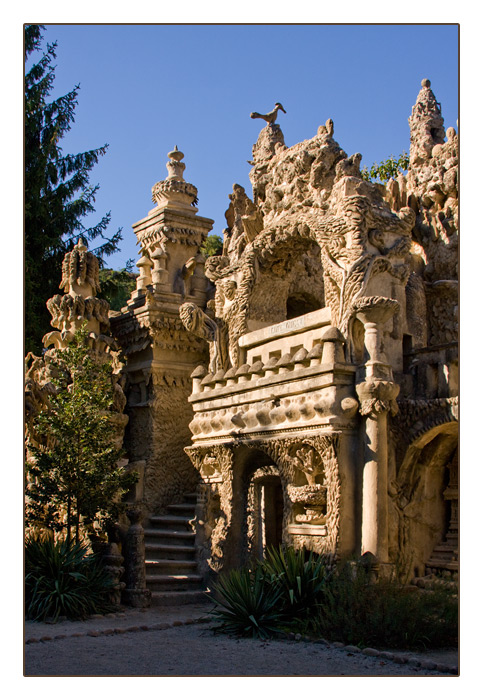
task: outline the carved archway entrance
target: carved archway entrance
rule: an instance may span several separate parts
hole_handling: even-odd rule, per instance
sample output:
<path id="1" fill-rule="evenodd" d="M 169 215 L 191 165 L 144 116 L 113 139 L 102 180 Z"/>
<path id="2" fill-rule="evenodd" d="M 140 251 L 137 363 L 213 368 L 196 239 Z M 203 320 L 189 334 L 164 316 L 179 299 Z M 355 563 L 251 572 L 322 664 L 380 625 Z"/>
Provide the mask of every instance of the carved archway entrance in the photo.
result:
<path id="1" fill-rule="evenodd" d="M 234 495 L 236 492 L 233 527 L 241 534 L 236 539 L 238 543 L 238 565 L 247 563 L 254 558 L 263 558 L 270 546 L 277 546 L 285 541 L 285 534 L 287 523 L 287 508 L 289 504 L 284 477 L 275 462 L 262 448 L 245 445 L 238 446 L 234 454 L 235 472 Z"/>

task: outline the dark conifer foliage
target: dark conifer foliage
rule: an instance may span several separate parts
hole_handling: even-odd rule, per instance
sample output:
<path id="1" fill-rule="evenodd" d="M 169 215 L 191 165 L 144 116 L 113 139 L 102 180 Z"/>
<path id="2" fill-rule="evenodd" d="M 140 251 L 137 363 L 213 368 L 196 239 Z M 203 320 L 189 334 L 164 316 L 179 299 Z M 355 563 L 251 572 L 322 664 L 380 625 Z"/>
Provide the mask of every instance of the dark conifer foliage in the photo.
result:
<path id="1" fill-rule="evenodd" d="M 99 223 L 86 229 L 82 223 L 83 216 L 95 211 L 94 203 L 98 187 L 89 184 L 90 172 L 101 156 L 106 153 L 107 145 L 75 155 L 63 153 L 60 142 L 73 123 L 79 85 L 65 95 L 49 101 L 55 77 L 56 43 L 47 45 L 40 58 L 25 71 L 25 119 L 24 126 L 25 190 L 24 213 L 25 241 L 25 352 L 41 353 L 43 335 L 50 330 L 50 317 L 46 307 L 46 300 L 57 293 L 63 257 L 75 244 L 81 235 L 85 242 L 100 241 L 100 245 L 92 250 L 100 259 L 101 265 L 104 257 L 116 251 L 121 238 L 121 228 L 110 237 L 105 233 L 110 221 L 110 212 L 103 216 Z M 25 25 L 25 63 L 33 52 L 41 51 L 43 25 Z"/>

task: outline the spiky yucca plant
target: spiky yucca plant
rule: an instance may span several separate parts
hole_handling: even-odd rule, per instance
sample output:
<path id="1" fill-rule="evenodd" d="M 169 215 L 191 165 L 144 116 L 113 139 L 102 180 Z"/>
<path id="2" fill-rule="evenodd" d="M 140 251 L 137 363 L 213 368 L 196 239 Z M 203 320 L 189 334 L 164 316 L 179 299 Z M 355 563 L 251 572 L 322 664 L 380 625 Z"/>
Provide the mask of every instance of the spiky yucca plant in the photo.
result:
<path id="1" fill-rule="evenodd" d="M 109 594 L 112 590 L 114 583 L 102 566 L 97 555 L 90 553 L 87 545 L 65 540 L 54 541 L 52 537 L 27 538 L 25 550 L 25 601 L 26 617 L 39 622 L 51 617 L 55 623 L 61 615 L 71 619 L 84 619 L 92 614 L 110 612 L 113 608 L 109 601 Z"/>
<path id="2" fill-rule="evenodd" d="M 282 614 L 278 604 L 281 596 L 281 590 L 279 586 L 271 587 L 267 585 L 267 581 L 259 566 L 255 566 L 254 570 L 247 569 L 233 570 L 226 574 L 221 574 L 218 582 L 213 586 L 216 596 L 209 596 L 215 606 L 212 614 L 221 623 L 215 630 L 230 634 L 264 639 L 268 638 L 279 630 Z"/>
<path id="3" fill-rule="evenodd" d="M 281 602 L 287 622 L 291 623 L 300 616 L 306 617 L 315 609 L 321 592 L 331 568 L 328 558 L 309 552 L 304 549 L 296 550 L 292 547 L 286 548 L 279 546 L 278 548 L 272 547 L 268 548 L 266 559 L 259 563 L 262 571 L 271 584 L 279 588 L 281 592 Z"/>

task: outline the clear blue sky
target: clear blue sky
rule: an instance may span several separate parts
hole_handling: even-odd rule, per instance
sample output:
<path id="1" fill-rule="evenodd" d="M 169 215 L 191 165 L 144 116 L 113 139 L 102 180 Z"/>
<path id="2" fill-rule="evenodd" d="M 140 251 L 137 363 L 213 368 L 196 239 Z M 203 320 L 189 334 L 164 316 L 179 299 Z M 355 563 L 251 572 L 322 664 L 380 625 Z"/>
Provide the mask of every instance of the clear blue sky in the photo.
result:
<path id="1" fill-rule="evenodd" d="M 112 211 L 111 232 L 123 227 L 122 251 L 106 259 L 109 267 L 122 268 L 128 258 L 138 259 L 139 253 L 131 226 L 152 208 L 151 186 L 166 176 L 167 153 L 176 145 L 185 153 L 185 178 L 197 186 L 199 193 L 199 214 L 216 220 L 212 232 L 221 235 L 226 224 L 224 216 L 233 183 L 242 184 L 251 196 L 249 177 L 251 150 L 263 123 L 249 118 L 251 111 L 267 112 L 279 100 L 288 112 L 278 117 L 288 146 L 312 137 L 329 116 L 335 123 L 335 138 L 347 153 L 362 152 L 364 166 L 409 149 L 408 118 L 424 77 L 430 79 L 437 99 L 441 102 L 446 127 L 455 126 L 458 116 L 458 29 L 456 25 L 46 25 L 44 41 L 58 41 L 54 95 L 64 94 L 79 82 L 81 86 L 75 124 L 63 142 L 64 152 L 78 152 L 109 143 L 109 150 L 92 172 L 91 183 L 100 185 L 93 224 L 108 210 Z"/>

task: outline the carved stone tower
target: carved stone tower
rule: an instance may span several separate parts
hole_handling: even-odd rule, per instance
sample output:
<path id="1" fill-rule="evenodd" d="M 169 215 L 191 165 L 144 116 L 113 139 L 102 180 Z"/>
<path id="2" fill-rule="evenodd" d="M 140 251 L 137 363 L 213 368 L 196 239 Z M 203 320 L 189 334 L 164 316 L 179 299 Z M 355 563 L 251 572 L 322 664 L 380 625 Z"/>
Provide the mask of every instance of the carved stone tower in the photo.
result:
<path id="1" fill-rule="evenodd" d="M 127 411 L 130 417 L 127 445 L 131 466 L 138 471 L 140 477 L 136 491 L 136 499 L 145 513 L 162 513 L 166 505 L 178 501 L 184 492 L 194 489 L 197 481 L 197 474 L 183 450 L 190 437 L 188 425 L 193 415 L 188 399 L 191 385 L 190 375 L 195 367 L 206 360 L 206 348 L 202 342 L 185 330 L 177 310 L 186 301 L 204 307 L 207 300 L 207 280 L 204 274 L 204 257 L 198 251 L 212 227 L 213 220 L 197 216 L 197 188 L 184 180 L 183 153 L 176 147 L 168 155 L 168 177 L 152 186 L 152 198 L 156 206 L 133 227 L 142 253 L 137 263 L 140 272 L 136 289 L 122 311 L 111 318 L 113 332 L 122 346 L 127 359 Z"/>

